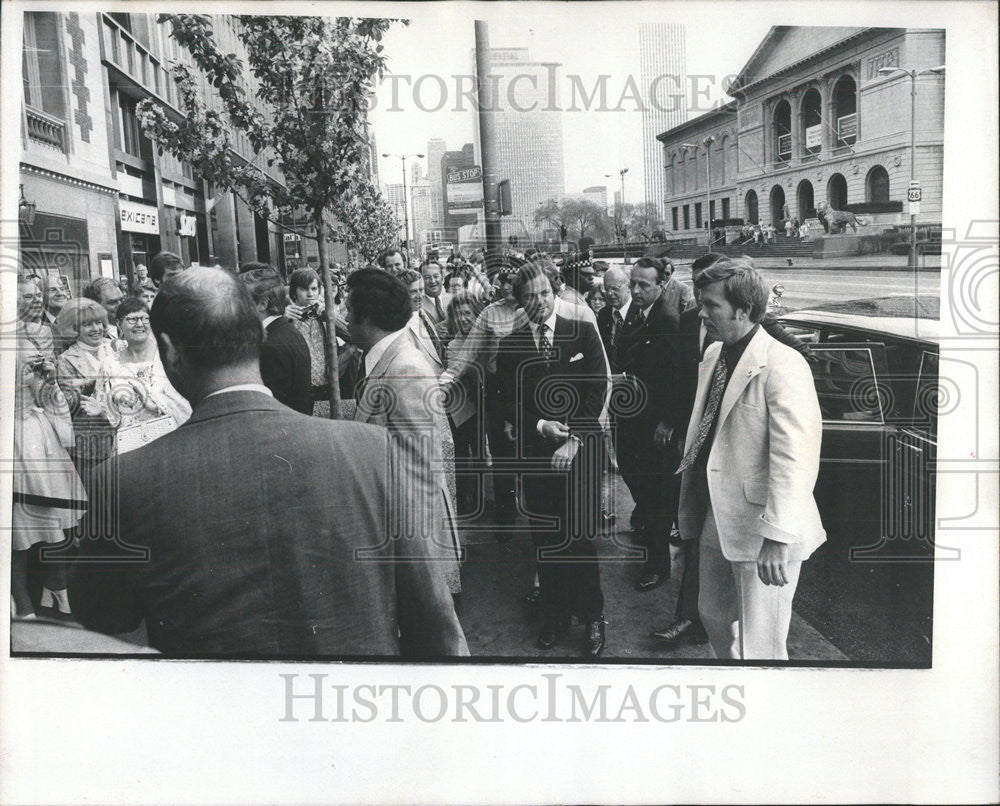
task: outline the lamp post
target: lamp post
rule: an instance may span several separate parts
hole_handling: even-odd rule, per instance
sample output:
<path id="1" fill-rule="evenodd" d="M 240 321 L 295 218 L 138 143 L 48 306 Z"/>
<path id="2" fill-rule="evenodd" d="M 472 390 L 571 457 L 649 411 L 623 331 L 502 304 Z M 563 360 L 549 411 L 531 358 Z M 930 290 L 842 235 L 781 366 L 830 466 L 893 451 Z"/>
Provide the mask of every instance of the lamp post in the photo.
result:
<path id="1" fill-rule="evenodd" d="M 408 217 L 408 209 L 406 179 L 406 159 L 412 157 L 423 158 L 424 154 L 420 153 L 416 154 L 395 154 L 383 153 L 382 158 L 396 157 L 401 159 L 402 165 L 403 187 L 404 236 L 404 246 L 406 253 L 406 258 L 409 262 L 410 250 L 409 241 L 410 239 Z"/>
<path id="2" fill-rule="evenodd" d="M 712 246 L 711 209 L 710 205 L 711 201 L 710 181 L 711 177 L 710 166 L 710 147 L 716 138 L 710 135 L 704 138 L 702 142 L 706 152 L 706 202 L 707 246 L 707 251 L 712 252 Z M 698 145 L 690 143 L 683 143 L 682 146 L 697 149 Z"/>
<path id="3" fill-rule="evenodd" d="M 910 167 L 910 182 L 915 182 L 915 112 L 916 90 L 916 79 L 918 75 L 932 73 L 939 74 L 945 72 L 945 65 L 918 70 L 912 69 L 908 70 L 901 67 L 888 67 L 879 69 L 879 74 L 888 75 L 899 72 L 910 76 L 911 82 L 911 123 L 910 148 L 911 152 Z M 910 217 L 910 244 L 908 268 L 917 269 L 917 257 L 915 213 L 911 212 Z"/>
<path id="4" fill-rule="evenodd" d="M 625 195 L 624 176 L 630 169 L 626 167 L 619 170 L 618 172 L 620 179 L 620 209 L 619 232 L 624 249 L 625 246 L 625 219 L 624 221 Z M 626 249 L 625 261 L 629 263 L 629 257 Z M 610 178 L 614 174 L 605 174 L 605 178 Z"/>

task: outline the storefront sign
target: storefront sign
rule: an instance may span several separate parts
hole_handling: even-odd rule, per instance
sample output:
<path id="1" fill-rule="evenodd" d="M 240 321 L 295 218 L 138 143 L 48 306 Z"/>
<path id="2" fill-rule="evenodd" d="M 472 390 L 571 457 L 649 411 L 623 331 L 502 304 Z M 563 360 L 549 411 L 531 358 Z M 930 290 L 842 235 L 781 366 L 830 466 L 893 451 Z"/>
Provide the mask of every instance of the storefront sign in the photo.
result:
<path id="1" fill-rule="evenodd" d="M 178 216 L 178 235 L 186 237 L 195 237 L 197 232 L 196 228 L 197 224 L 197 220 L 195 216 L 180 214 Z"/>
<path id="2" fill-rule="evenodd" d="M 120 225 L 122 230 L 149 234 L 159 235 L 158 212 L 156 207 L 134 203 L 119 199 L 120 217 Z"/>

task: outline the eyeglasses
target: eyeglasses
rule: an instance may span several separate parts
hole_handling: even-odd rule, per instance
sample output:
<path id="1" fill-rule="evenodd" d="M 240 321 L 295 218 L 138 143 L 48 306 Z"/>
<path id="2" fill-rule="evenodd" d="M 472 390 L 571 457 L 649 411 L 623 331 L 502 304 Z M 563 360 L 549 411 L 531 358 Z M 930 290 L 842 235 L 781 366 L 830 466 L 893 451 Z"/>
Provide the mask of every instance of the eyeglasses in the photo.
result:
<path id="1" fill-rule="evenodd" d="M 139 324 L 148 325 L 150 321 L 150 317 L 147 315 L 137 314 L 135 315 L 128 315 L 123 318 L 124 323 L 130 326 L 135 326 Z"/>

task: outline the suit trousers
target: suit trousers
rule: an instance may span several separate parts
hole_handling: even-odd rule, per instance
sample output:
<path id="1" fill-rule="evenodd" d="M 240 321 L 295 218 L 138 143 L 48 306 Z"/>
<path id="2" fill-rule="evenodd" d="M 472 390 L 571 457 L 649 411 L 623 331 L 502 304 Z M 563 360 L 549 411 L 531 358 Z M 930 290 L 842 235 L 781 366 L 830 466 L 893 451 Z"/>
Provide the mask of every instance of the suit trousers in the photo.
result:
<path id="1" fill-rule="evenodd" d="M 756 562 L 731 562 L 724 557 L 720 549 L 715 519 L 710 510 L 706 517 L 700 540 L 700 581 L 699 610 L 715 656 L 721 659 L 766 660 L 787 660 L 787 639 L 792 612 L 792 604 L 802 563 L 793 560 L 787 564 L 788 585 L 782 586 L 767 586 L 758 578 Z"/>
<path id="2" fill-rule="evenodd" d="M 684 541 L 681 549 L 684 559 L 683 569 L 675 614 L 675 621 L 688 620 L 700 624 L 699 603 L 700 547 L 700 541 L 696 540 Z"/>
<path id="3" fill-rule="evenodd" d="M 494 459 L 509 460 L 516 455 L 516 444 L 507 438 L 504 432 L 504 419 L 501 412 L 494 379 L 492 383 L 487 382 L 485 422 L 490 454 Z M 498 510 L 506 510 L 515 513 L 515 474 L 509 470 L 497 470 L 495 466 L 492 475 L 495 504 Z"/>
<path id="4" fill-rule="evenodd" d="M 669 538 L 672 525 L 676 516 L 681 479 L 673 474 L 681 460 L 673 446 L 662 451 L 653 444 L 653 430 L 632 421 L 621 419 L 615 425 L 615 445 L 621 474 L 645 522 L 644 544 L 647 551 L 647 564 L 658 571 L 668 573 L 670 568 Z"/>
<path id="5" fill-rule="evenodd" d="M 536 563 L 545 614 L 547 619 L 564 620 L 575 614 L 585 621 L 594 620 L 603 615 L 604 601 L 600 583 L 599 564 L 595 539 L 597 513 L 591 511 L 595 498 L 600 489 L 600 475 L 596 476 L 596 484 L 586 487 L 580 473 L 578 457 L 571 472 L 539 471 L 522 474 L 521 482 L 524 508 L 532 515 L 531 533 L 536 549 Z M 538 523 L 537 516 L 545 517 L 550 523 Z"/>
<path id="6" fill-rule="evenodd" d="M 483 473 L 482 469 L 485 465 L 485 447 L 484 434 L 480 424 L 481 418 L 478 412 L 460 425 L 456 425 L 453 420 L 449 418 L 456 454 L 456 482 L 458 498 L 456 504 L 461 514 L 476 513 L 481 510 L 483 501 L 482 488 Z"/>

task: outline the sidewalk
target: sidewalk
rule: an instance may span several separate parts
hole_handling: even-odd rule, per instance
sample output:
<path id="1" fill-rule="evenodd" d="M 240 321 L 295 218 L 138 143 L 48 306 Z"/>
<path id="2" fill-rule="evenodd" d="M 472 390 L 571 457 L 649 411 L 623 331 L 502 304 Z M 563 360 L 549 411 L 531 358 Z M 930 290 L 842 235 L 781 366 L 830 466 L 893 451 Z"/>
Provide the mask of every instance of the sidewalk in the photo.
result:
<path id="1" fill-rule="evenodd" d="M 788 265 L 789 258 L 769 256 L 767 247 L 758 249 L 751 247 L 744 253 L 752 259 L 755 267 L 760 269 L 777 270 L 786 269 L 792 271 L 806 269 L 861 271 L 907 271 L 908 256 L 887 254 L 865 255 L 828 258 L 796 257 L 790 258 L 792 265 Z M 917 271 L 940 272 L 942 263 L 942 255 L 919 255 Z M 675 266 L 690 266 L 691 260 L 674 260 Z"/>

